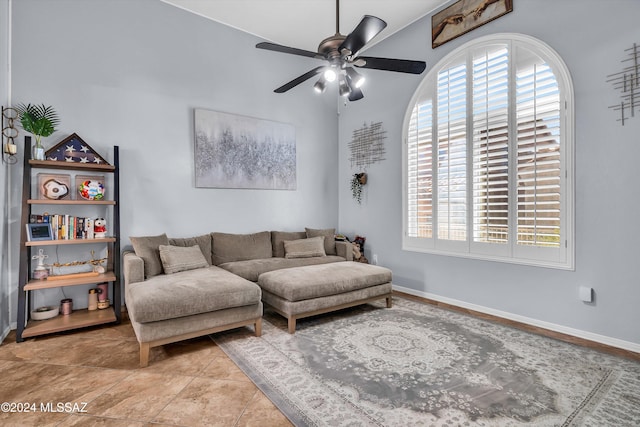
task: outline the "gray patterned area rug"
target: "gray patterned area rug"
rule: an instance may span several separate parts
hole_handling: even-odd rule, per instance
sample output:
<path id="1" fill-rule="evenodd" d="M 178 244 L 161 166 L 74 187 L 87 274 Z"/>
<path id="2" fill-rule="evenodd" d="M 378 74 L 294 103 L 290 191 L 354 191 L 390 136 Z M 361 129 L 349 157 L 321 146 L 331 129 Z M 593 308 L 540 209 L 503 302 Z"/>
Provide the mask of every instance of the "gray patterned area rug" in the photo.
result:
<path id="1" fill-rule="evenodd" d="M 267 311 L 264 317 L 262 338 L 254 337 L 248 329 L 214 335 L 214 340 L 296 426 L 616 426 L 640 426 L 640 363 L 631 361 L 403 298 L 394 298 L 394 307 L 390 309 L 376 303 L 300 321 L 295 336 L 287 333 L 286 319 Z"/>

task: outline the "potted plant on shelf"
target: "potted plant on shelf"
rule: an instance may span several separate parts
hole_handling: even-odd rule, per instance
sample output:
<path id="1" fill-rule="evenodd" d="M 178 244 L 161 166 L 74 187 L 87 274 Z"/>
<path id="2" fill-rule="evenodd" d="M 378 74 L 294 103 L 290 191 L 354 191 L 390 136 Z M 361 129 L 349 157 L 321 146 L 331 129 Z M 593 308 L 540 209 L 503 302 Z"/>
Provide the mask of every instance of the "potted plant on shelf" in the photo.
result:
<path id="1" fill-rule="evenodd" d="M 351 185 L 352 197 L 356 200 L 358 204 L 361 204 L 362 187 L 366 184 L 367 180 L 367 174 L 363 172 L 361 173 L 357 173 L 353 175 L 351 181 Z"/>
<path id="2" fill-rule="evenodd" d="M 40 138 L 49 136 L 56 130 L 55 127 L 61 122 L 52 106 L 24 104 L 19 104 L 16 108 L 19 116 L 21 125 L 24 130 L 34 135 L 35 139 L 35 145 L 33 146 L 32 159 L 37 160 L 45 160 L 45 151 Z"/>

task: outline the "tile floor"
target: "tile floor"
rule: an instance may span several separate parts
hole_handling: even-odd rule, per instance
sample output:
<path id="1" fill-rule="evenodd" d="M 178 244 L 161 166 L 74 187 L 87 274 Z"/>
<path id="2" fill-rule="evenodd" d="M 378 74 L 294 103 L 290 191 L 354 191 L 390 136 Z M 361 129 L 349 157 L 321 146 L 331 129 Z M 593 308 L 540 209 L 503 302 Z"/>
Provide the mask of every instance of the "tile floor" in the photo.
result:
<path id="1" fill-rule="evenodd" d="M 291 426 L 290 422 L 208 336 L 151 349 L 149 367 L 139 368 L 139 348 L 130 323 L 125 320 L 122 324 L 28 339 L 19 344 L 15 342 L 15 330 L 0 344 L 0 402 L 15 403 L 13 410 L 23 409 L 26 402 L 29 412 L 6 412 L 0 407 L 0 426 L 81 426 L 94 425 L 118 427 L 123 426 Z"/>

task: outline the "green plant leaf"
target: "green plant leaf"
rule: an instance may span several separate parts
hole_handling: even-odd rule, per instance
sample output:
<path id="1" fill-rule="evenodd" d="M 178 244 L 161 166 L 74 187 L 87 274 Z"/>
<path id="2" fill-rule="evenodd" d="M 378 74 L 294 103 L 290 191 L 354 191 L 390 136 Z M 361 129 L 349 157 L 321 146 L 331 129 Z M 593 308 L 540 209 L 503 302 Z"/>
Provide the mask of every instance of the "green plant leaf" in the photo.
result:
<path id="1" fill-rule="evenodd" d="M 16 109 L 20 117 L 20 122 L 24 130 L 31 133 L 37 137 L 37 138 L 50 136 L 54 132 L 56 127 L 60 122 L 59 118 L 52 106 L 24 104 L 19 104 Z"/>

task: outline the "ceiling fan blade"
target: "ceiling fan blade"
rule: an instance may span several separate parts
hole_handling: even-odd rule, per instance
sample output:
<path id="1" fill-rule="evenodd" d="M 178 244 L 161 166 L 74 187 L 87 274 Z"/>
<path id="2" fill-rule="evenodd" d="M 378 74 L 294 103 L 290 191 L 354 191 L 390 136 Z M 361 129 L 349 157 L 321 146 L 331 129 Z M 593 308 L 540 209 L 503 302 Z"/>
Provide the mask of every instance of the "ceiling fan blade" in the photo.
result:
<path id="1" fill-rule="evenodd" d="M 365 68 L 382 70 L 416 74 L 420 74 L 426 69 L 426 64 L 424 61 L 420 61 L 397 59 L 373 57 L 368 57 L 360 56 L 355 59 L 353 65 L 358 67 Z"/>
<path id="2" fill-rule="evenodd" d="M 365 15 L 353 31 L 348 35 L 339 48 L 339 52 L 346 48 L 353 54 L 355 54 L 365 45 L 387 26 L 386 22 L 381 19 L 374 16 Z"/>
<path id="3" fill-rule="evenodd" d="M 321 59 L 324 59 L 324 57 L 318 53 L 296 48 L 290 47 L 268 42 L 262 42 L 257 44 L 256 43 L 256 48 L 274 51 L 284 53 L 302 56 Z"/>
<path id="4" fill-rule="evenodd" d="M 316 75 L 320 73 L 323 69 L 327 68 L 325 66 L 321 66 L 315 68 L 304 74 L 298 77 L 278 88 L 273 91 L 279 93 L 283 93 L 302 83 Z"/>
<path id="5" fill-rule="evenodd" d="M 358 88 L 352 88 L 351 92 L 348 97 L 349 101 L 356 101 L 363 98 L 364 96 L 362 91 Z"/>

